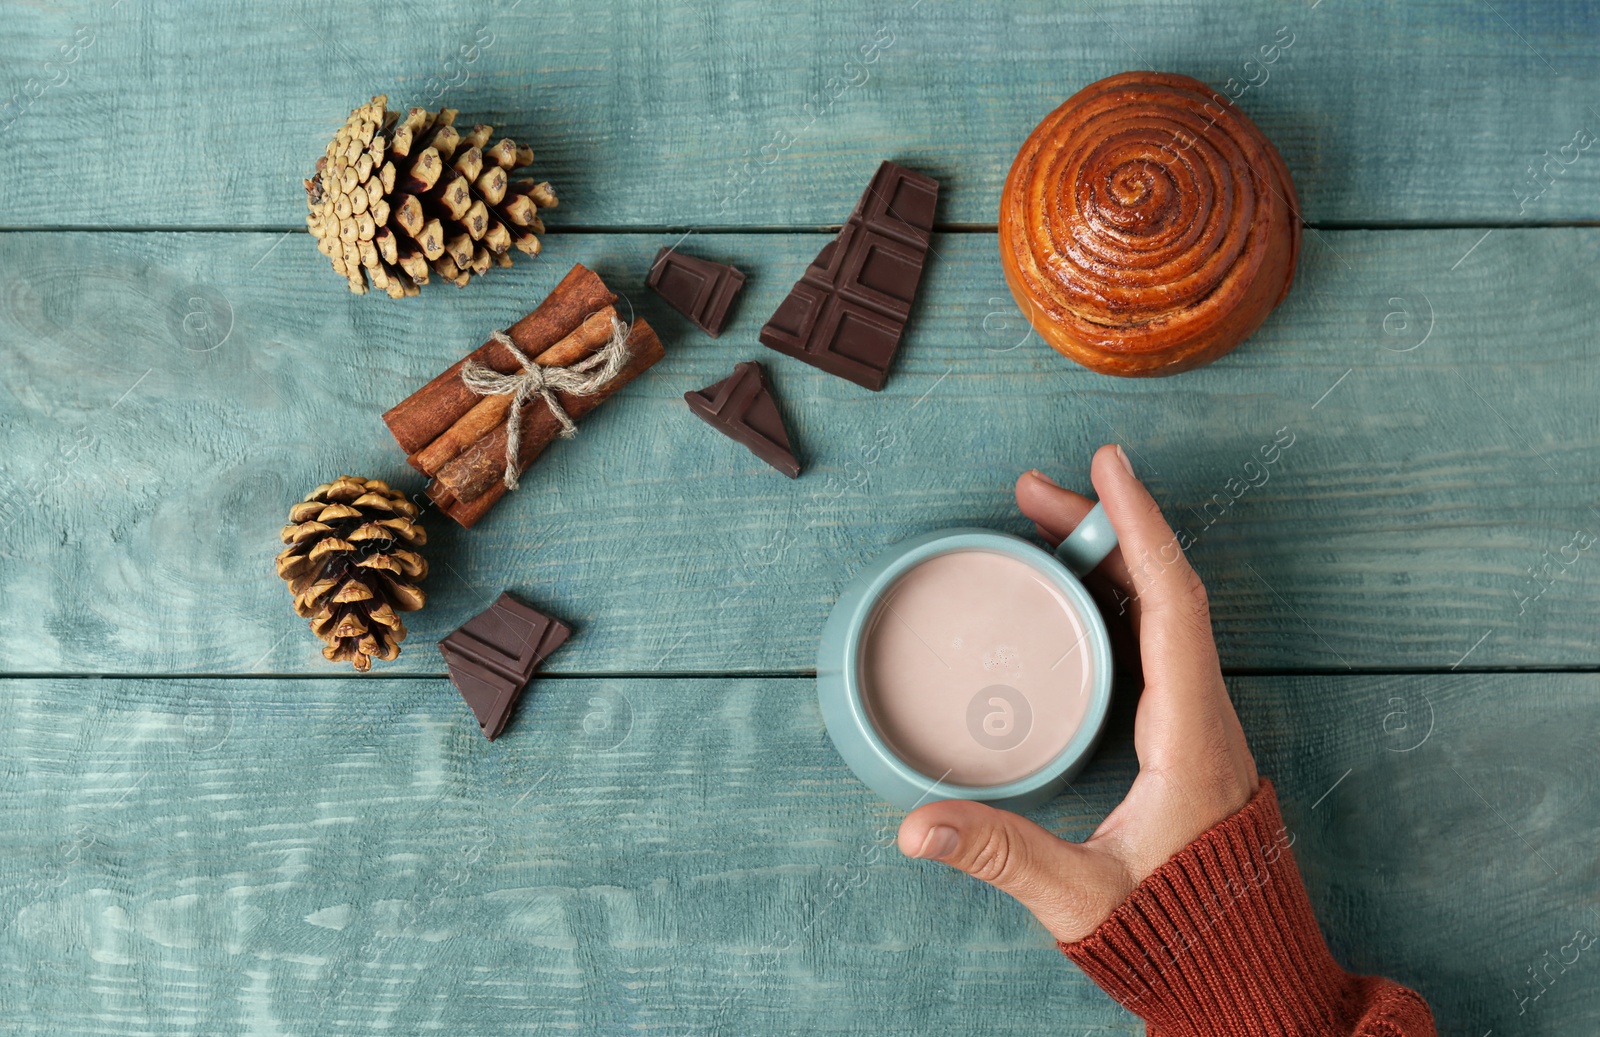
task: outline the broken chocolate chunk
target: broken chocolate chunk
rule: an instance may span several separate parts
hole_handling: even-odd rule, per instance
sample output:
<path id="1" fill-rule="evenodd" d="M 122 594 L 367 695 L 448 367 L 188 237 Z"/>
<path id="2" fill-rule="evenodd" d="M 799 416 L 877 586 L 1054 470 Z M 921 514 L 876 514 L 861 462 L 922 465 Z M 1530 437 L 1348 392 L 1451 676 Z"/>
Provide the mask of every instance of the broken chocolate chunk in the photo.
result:
<path id="1" fill-rule="evenodd" d="M 472 710 L 485 736 L 492 741 L 503 731 L 523 691 L 536 668 L 571 635 L 571 627 L 504 593 L 488 609 L 471 619 L 438 643 L 454 685 Z"/>
<path id="2" fill-rule="evenodd" d="M 758 336 L 764 345 L 875 391 L 882 389 L 908 319 L 929 250 L 939 186 L 936 180 L 884 161 L 837 237 L 824 246 Z"/>
<path id="3" fill-rule="evenodd" d="M 684 398 L 693 412 L 719 431 L 745 446 L 758 457 L 790 478 L 797 478 L 802 468 L 795 456 L 775 398 L 759 363 L 752 361 L 737 364 L 732 375 L 702 390 L 686 392 Z"/>
<path id="4" fill-rule="evenodd" d="M 647 285 L 689 320 L 713 337 L 719 336 L 725 324 L 733 299 L 745 283 L 745 275 L 735 267 L 684 254 L 669 247 L 658 251 L 647 278 Z"/>

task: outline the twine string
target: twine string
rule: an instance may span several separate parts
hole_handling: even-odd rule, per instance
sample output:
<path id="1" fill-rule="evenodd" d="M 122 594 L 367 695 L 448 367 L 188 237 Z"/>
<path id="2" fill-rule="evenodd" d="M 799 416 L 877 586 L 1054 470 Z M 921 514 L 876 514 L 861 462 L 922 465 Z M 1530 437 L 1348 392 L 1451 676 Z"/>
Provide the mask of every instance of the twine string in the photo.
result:
<path id="1" fill-rule="evenodd" d="M 596 394 L 618 375 L 630 358 L 628 343 L 629 326 L 613 315 L 610 340 L 590 357 L 566 367 L 540 365 L 521 351 L 504 331 L 493 331 L 490 337 L 509 351 L 523 369 L 519 372 L 504 374 L 480 363 L 468 361 L 461 370 L 462 382 L 478 396 L 509 395 L 511 400 L 506 422 L 506 464 L 502 479 L 507 489 L 516 490 L 523 404 L 536 397 L 544 402 L 561 427 L 561 438 L 573 438 L 577 427 L 554 394 L 561 391 L 576 397 Z"/>

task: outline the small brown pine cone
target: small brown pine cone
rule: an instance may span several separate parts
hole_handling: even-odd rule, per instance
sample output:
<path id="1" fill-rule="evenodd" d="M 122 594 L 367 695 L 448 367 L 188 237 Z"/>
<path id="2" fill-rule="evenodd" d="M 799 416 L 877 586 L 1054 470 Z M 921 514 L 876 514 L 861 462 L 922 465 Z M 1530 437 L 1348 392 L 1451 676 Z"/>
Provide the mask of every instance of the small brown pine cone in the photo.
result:
<path id="1" fill-rule="evenodd" d="M 311 630 L 328 644 L 322 653 L 329 661 L 349 661 L 357 671 L 368 671 L 374 658 L 393 661 L 407 632 L 397 613 L 423 608 L 426 594 L 413 582 L 426 577 L 427 563 L 413 548 L 426 544 L 426 533 L 416 521 L 418 506 L 383 482 L 343 476 L 318 487 L 292 508 L 281 539 L 290 545 L 276 557 L 277 573 L 288 582 L 297 614 L 310 620 Z"/>
<path id="2" fill-rule="evenodd" d="M 493 127 L 479 124 L 464 134 L 454 126 L 457 110 L 411 108 L 405 117 L 387 109 L 385 94 L 354 110 L 317 162 L 313 176 L 304 181 L 309 211 L 306 224 L 336 272 L 346 276 L 352 293 L 366 293 L 369 282 L 393 298 L 415 295 L 433 272 L 460 287 L 492 265 L 510 266 L 510 248 L 537 256 L 544 227 L 537 211 L 558 205 L 549 183 L 510 177 L 533 162 L 532 150 L 505 137 L 490 145 Z"/>

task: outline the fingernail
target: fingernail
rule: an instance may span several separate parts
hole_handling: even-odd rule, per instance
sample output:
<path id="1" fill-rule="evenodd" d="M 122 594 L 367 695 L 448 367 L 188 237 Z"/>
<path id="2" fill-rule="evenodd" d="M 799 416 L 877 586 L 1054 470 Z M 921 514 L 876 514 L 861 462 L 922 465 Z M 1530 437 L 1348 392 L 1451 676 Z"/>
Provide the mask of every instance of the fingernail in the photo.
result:
<path id="1" fill-rule="evenodd" d="M 1116 453 L 1122 464 L 1130 476 L 1137 478 L 1130 461 L 1120 444 L 1115 446 Z"/>
<path id="2" fill-rule="evenodd" d="M 1047 484 L 1053 487 L 1060 488 L 1056 482 L 1040 470 L 1036 469 L 1030 469 L 1026 474 Z"/>
<path id="3" fill-rule="evenodd" d="M 959 838 L 956 830 L 948 826 L 936 825 L 929 829 L 921 847 L 915 856 L 921 859 L 940 859 L 955 851 L 959 843 Z"/>

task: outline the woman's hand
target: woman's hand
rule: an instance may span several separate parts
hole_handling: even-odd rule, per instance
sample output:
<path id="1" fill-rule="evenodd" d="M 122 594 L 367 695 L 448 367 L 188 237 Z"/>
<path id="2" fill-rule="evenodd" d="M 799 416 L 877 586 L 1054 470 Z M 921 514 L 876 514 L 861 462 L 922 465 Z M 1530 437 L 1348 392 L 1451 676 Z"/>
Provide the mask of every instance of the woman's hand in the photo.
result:
<path id="1" fill-rule="evenodd" d="M 1205 831 L 1242 808 L 1258 788 L 1258 774 L 1221 676 L 1204 589 L 1152 497 L 1135 476 L 1121 448 L 1107 445 L 1096 452 L 1091 471 L 1092 482 L 1121 543 L 1097 571 L 1129 599 L 1145 683 L 1136 713 L 1134 739 L 1140 770 L 1125 799 L 1083 844 L 1065 841 L 1018 815 L 964 800 L 931 803 L 910 813 L 899 828 L 898 846 L 908 856 L 941 860 L 1017 898 L 1061 942 L 1075 942 L 1091 934 L 1149 874 Z M 1021 476 L 1015 490 L 1020 508 L 1052 546 L 1060 542 L 1092 508 L 1092 501 L 1058 486 L 1036 471 Z"/>

